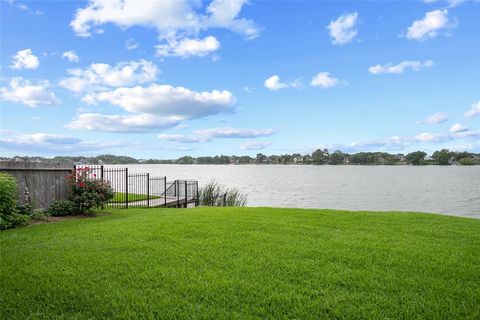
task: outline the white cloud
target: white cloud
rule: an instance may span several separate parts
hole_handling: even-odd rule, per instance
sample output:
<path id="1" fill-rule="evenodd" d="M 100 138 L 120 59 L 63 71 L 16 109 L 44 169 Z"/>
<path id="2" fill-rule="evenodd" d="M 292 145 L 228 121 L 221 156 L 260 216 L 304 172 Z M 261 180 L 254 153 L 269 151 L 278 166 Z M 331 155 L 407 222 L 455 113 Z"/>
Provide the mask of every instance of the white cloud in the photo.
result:
<path id="1" fill-rule="evenodd" d="M 468 0 L 445 0 L 449 7 L 455 7 L 465 2 L 470 1 Z M 425 3 L 437 3 L 443 1 L 441 0 L 424 0 Z"/>
<path id="2" fill-rule="evenodd" d="M 83 100 L 85 103 L 94 104 L 101 102 L 106 102 L 122 108 L 128 112 L 156 114 L 175 118 L 176 119 L 193 119 L 215 114 L 232 112 L 235 104 L 235 98 L 232 93 L 226 90 L 221 91 L 215 90 L 212 91 L 198 92 L 182 87 L 175 87 L 168 85 L 163 85 L 153 84 L 147 87 L 138 86 L 130 88 L 118 88 L 112 91 L 88 94 Z"/>
<path id="3" fill-rule="evenodd" d="M 257 37 L 259 30 L 252 21 L 238 17 L 242 8 L 248 1 L 244 0 L 231 1 L 227 0 L 215 0 L 211 2 L 204 13 L 197 11 L 201 7 L 198 2 L 185 0 L 165 1 L 115 0 L 111 1 L 99 0 L 90 0 L 86 7 L 78 9 L 70 25 L 78 36 L 87 37 L 91 35 L 91 28 L 110 23 L 124 29 L 134 26 L 142 26 L 156 29 L 160 38 L 178 38 L 180 34 L 197 34 L 202 30 L 210 28 L 225 28 L 242 34 L 249 38 Z"/>
<path id="4" fill-rule="evenodd" d="M 32 10 L 26 5 L 15 0 L 7 0 L 6 2 L 11 6 L 15 8 L 17 8 L 23 11 L 25 11 L 31 14 L 38 15 L 44 14 L 43 13 L 43 12 L 39 10 Z"/>
<path id="5" fill-rule="evenodd" d="M 450 128 L 450 132 L 455 133 L 463 132 L 468 131 L 468 128 L 458 123 L 456 123 Z"/>
<path id="6" fill-rule="evenodd" d="M 480 101 L 479 101 L 471 105 L 471 107 L 470 110 L 469 110 L 464 113 L 465 117 L 470 118 L 471 118 L 475 117 L 480 116 Z"/>
<path id="7" fill-rule="evenodd" d="M 62 58 L 66 58 L 67 59 L 71 62 L 79 62 L 79 57 L 74 50 L 69 50 L 71 51 L 67 51 L 62 54 Z"/>
<path id="8" fill-rule="evenodd" d="M 207 8 L 208 17 L 203 22 L 203 28 L 218 27 L 226 28 L 244 35 L 250 39 L 256 38 L 260 31 L 255 25 L 253 21 L 243 18 L 237 18 L 243 6 L 248 3 L 248 0 L 213 0 Z"/>
<path id="9" fill-rule="evenodd" d="M 461 126 L 460 131 L 455 131 L 450 130 L 451 132 L 450 134 L 438 133 L 431 133 L 427 132 L 416 135 L 412 140 L 415 142 L 430 143 L 440 143 L 460 139 L 471 139 L 471 138 L 475 139 L 480 137 L 480 131 L 471 131 L 466 128 L 462 127 Z M 456 128 L 451 127 L 454 129 Z"/>
<path id="10" fill-rule="evenodd" d="M 139 45 L 134 39 L 130 38 L 125 41 L 125 48 L 128 50 L 133 50 L 139 47 Z"/>
<path id="11" fill-rule="evenodd" d="M 181 40 L 171 39 L 167 39 L 167 44 L 156 45 L 156 52 L 158 56 L 172 56 L 185 57 L 198 56 L 202 57 L 211 53 L 219 49 L 220 48 L 220 44 L 216 38 L 212 36 L 208 36 L 203 39 L 190 39 L 186 38 Z"/>
<path id="12" fill-rule="evenodd" d="M 357 30 L 354 28 L 357 22 L 358 14 L 356 11 L 351 13 L 342 15 L 335 20 L 330 22 L 330 23 L 327 27 L 329 30 L 330 37 L 332 38 L 332 43 L 336 45 L 340 45 L 345 44 L 352 41 L 357 35 Z"/>
<path id="13" fill-rule="evenodd" d="M 203 136 L 188 135 L 178 134 L 161 134 L 157 136 L 157 137 L 162 140 L 166 140 L 171 142 L 188 143 L 195 143 L 206 142 L 211 140 L 211 138 Z"/>
<path id="14" fill-rule="evenodd" d="M 5 150 L 18 151 L 22 152 L 47 154 L 56 153 L 77 154 L 83 152 L 87 152 L 119 146 L 119 143 L 105 143 L 94 141 L 85 141 L 74 137 L 62 135 L 44 133 L 22 134 L 10 133 L 8 137 L 0 137 L 0 149 Z"/>
<path id="15" fill-rule="evenodd" d="M 214 138 L 250 138 L 267 137 L 272 135 L 277 132 L 273 129 L 265 129 L 261 130 L 257 129 L 241 129 L 228 127 L 226 128 L 213 128 L 197 130 L 194 131 L 194 134 L 207 137 Z"/>
<path id="16" fill-rule="evenodd" d="M 374 151 L 386 151 L 401 150 L 405 148 L 406 143 L 408 139 L 398 136 L 394 136 L 389 138 L 376 140 L 366 141 L 354 141 L 348 144 L 338 144 L 320 145 L 315 147 L 314 149 L 322 149 L 326 148 L 330 150 L 340 150 L 344 152 Z"/>
<path id="17" fill-rule="evenodd" d="M 145 114 L 123 115 L 107 115 L 96 113 L 84 113 L 79 115 L 64 127 L 75 130 L 98 131 L 124 133 L 139 133 L 151 131 L 158 131 L 174 127 L 180 124 L 178 120 L 159 117 L 154 115 Z"/>
<path id="18" fill-rule="evenodd" d="M 423 142 L 436 142 L 436 143 L 440 142 L 444 142 L 452 139 L 451 138 L 451 137 L 447 135 L 442 134 L 432 133 L 425 132 L 417 135 L 413 138 L 414 141 Z"/>
<path id="19" fill-rule="evenodd" d="M 155 80 L 159 71 L 156 65 L 152 62 L 141 59 L 137 61 L 121 62 L 114 66 L 103 63 L 96 63 L 92 64 L 86 69 L 73 69 L 67 70 L 72 77 L 62 79 L 59 83 L 59 85 L 71 91 L 76 93 L 100 90 L 104 90 L 110 87 L 119 87 L 151 82 Z"/>
<path id="20" fill-rule="evenodd" d="M 276 130 L 272 129 L 243 129 L 227 127 L 228 128 L 214 128 L 195 130 L 192 135 L 174 134 L 162 134 L 158 135 L 158 139 L 166 140 L 171 142 L 190 143 L 194 143 L 207 142 L 212 140 L 216 138 L 237 139 L 243 139 L 254 138 L 267 137 L 272 135 L 276 133 Z"/>
<path id="21" fill-rule="evenodd" d="M 381 140 L 369 141 L 367 142 L 355 141 L 349 144 L 348 147 L 351 150 L 360 150 L 366 148 L 370 149 L 372 148 L 376 148 L 394 150 L 398 150 L 404 147 L 405 139 L 398 136 L 394 136 L 389 138 Z"/>
<path id="22" fill-rule="evenodd" d="M 29 11 L 29 7 L 26 5 L 22 3 L 20 3 L 14 0 L 7 0 L 6 2 L 11 6 L 19 9 L 25 11 Z"/>
<path id="23" fill-rule="evenodd" d="M 288 87 L 288 84 L 280 82 L 280 79 L 278 75 L 274 75 L 264 81 L 264 86 L 269 89 L 272 90 L 277 90 Z"/>
<path id="24" fill-rule="evenodd" d="M 424 122 L 427 124 L 438 124 L 446 122 L 448 119 L 448 118 L 447 114 L 440 112 L 441 113 L 436 113 L 427 117 L 427 118 Z"/>
<path id="25" fill-rule="evenodd" d="M 457 140 L 472 139 L 477 139 L 480 135 L 480 131 L 471 131 L 467 130 L 462 132 L 440 133 L 436 133 L 424 132 L 412 137 L 408 137 L 394 136 L 389 138 L 369 141 L 355 141 L 348 144 L 341 144 L 319 145 L 313 149 L 326 148 L 330 150 L 340 150 L 344 152 L 350 152 L 348 153 L 363 151 L 393 151 L 404 150 L 407 148 L 418 148 L 418 144 L 428 143 L 429 144 L 435 144 L 448 142 Z"/>
<path id="26" fill-rule="evenodd" d="M 137 1 L 133 0 L 119 1 L 111 1 L 91 0 L 85 8 L 81 8 L 76 11 L 75 18 L 71 21 L 70 25 L 74 31 L 78 36 L 87 37 L 91 35 L 91 28 L 107 23 L 112 23 L 123 29 L 134 26 L 152 27 L 162 32 L 170 30 L 192 28 L 199 23 L 199 18 L 193 10 L 186 0 L 170 1 Z"/>
<path id="27" fill-rule="evenodd" d="M 339 84 L 339 80 L 337 78 L 331 77 L 329 72 L 320 72 L 315 76 L 313 77 L 310 83 L 310 85 L 314 86 L 318 86 L 323 88 L 327 88 L 335 86 Z"/>
<path id="28" fill-rule="evenodd" d="M 0 100 L 23 104 L 30 107 L 45 106 L 59 105 L 61 102 L 50 89 L 50 85 L 48 81 L 41 81 L 34 83 L 28 80 L 21 78 L 12 78 L 9 83 L 9 87 L 0 87 Z"/>
<path id="29" fill-rule="evenodd" d="M 292 87 L 293 88 L 297 88 L 301 86 L 302 84 L 300 80 L 298 79 L 288 82 L 283 82 L 281 81 L 279 76 L 277 75 L 272 75 L 272 76 L 264 81 L 264 86 L 269 89 L 275 91 L 280 89 Z"/>
<path id="30" fill-rule="evenodd" d="M 389 73 L 398 74 L 403 73 L 406 69 L 410 69 L 414 71 L 419 71 L 424 68 L 433 66 L 433 61 L 427 60 L 423 62 L 419 61 L 405 60 L 395 65 L 391 64 L 380 65 L 378 64 L 374 66 L 369 67 L 368 71 L 373 74 L 378 74 Z"/>
<path id="31" fill-rule="evenodd" d="M 454 133 L 451 135 L 452 139 L 457 139 L 474 138 L 479 138 L 480 136 L 480 131 L 476 131 L 467 130 L 463 131 Z"/>
<path id="32" fill-rule="evenodd" d="M 415 20 L 410 27 L 408 27 L 406 35 L 407 38 L 421 41 L 427 39 L 436 37 L 441 30 L 447 31 L 455 27 L 455 23 L 450 21 L 448 17 L 448 9 L 440 9 L 428 12 L 427 12 L 423 18 L 419 20 Z"/>
<path id="33" fill-rule="evenodd" d="M 77 138 L 61 135 L 41 133 L 35 133 L 33 134 L 18 135 L 16 141 L 21 142 L 44 143 L 67 144 L 72 144 L 80 142 L 81 140 Z"/>
<path id="34" fill-rule="evenodd" d="M 39 59 L 33 54 L 31 49 L 25 49 L 17 52 L 13 58 L 11 68 L 14 69 L 34 69 L 38 68 L 39 64 Z"/>
<path id="35" fill-rule="evenodd" d="M 243 150 L 262 150 L 269 146 L 273 145 L 272 144 L 271 142 L 250 141 L 248 141 L 241 145 L 240 149 Z"/>

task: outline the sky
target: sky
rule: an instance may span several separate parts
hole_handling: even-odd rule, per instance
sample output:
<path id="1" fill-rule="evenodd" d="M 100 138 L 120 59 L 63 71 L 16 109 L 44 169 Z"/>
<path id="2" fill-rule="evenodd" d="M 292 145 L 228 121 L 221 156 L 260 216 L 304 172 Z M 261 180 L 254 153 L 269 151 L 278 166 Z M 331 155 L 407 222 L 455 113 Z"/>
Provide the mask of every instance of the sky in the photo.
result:
<path id="1" fill-rule="evenodd" d="M 250 0 L 176 1 L 102 0 L 80 1 L 35 1 L 1 0 L 0 25 L 0 151 L 2 156 L 25 155 L 43 156 L 116 154 L 144 158 L 170 159 L 186 155 L 196 156 L 309 153 L 318 148 L 339 149 L 345 152 L 374 151 L 405 153 L 417 150 L 432 152 L 443 148 L 480 152 L 480 2 L 475 0 L 377 1 L 260 1 Z"/>

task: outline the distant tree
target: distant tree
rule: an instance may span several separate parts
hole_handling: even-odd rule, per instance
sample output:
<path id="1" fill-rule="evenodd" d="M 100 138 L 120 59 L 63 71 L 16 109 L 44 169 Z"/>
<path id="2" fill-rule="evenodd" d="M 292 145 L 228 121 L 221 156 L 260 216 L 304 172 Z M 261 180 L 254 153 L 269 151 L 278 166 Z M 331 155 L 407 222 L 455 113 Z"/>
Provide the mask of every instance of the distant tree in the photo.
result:
<path id="1" fill-rule="evenodd" d="M 335 165 L 342 164 L 344 163 L 345 159 L 345 154 L 339 150 L 336 150 L 334 153 L 330 154 L 329 159 L 329 164 Z"/>
<path id="2" fill-rule="evenodd" d="M 284 155 L 280 155 L 278 158 L 279 163 L 284 164 L 292 163 L 293 162 L 293 158 L 292 155 L 286 154 L 282 154 Z"/>
<path id="3" fill-rule="evenodd" d="M 239 157 L 238 158 L 238 163 L 241 164 L 248 164 L 253 162 L 253 159 L 251 157 L 247 156 L 241 156 Z"/>
<path id="4" fill-rule="evenodd" d="M 177 159 L 176 163 L 179 164 L 193 164 L 195 159 L 190 156 L 185 156 L 183 157 L 182 157 L 178 159 Z"/>
<path id="5" fill-rule="evenodd" d="M 418 165 L 423 164 L 424 160 L 424 159 L 427 155 L 427 153 L 422 151 L 415 151 L 417 152 L 413 152 L 406 155 L 406 158 L 408 162 L 414 165 Z"/>
<path id="6" fill-rule="evenodd" d="M 256 163 L 266 163 L 268 162 L 268 158 L 267 156 L 262 154 L 263 153 L 259 153 L 256 155 L 255 162 Z"/>
<path id="7" fill-rule="evenodd" d="M 221 155 L 219 158 L 219 163 L 222 164 L 229 164 L 230 162 L 230 157 L 225 155 Z"/>
<path id="8" fill-rule="evenodd" d="M 313 163 L 316 164 L 323 164 L 327 163 L 329 158 L 329 154 L 328 149 L 318 149 L 312 153 Z"/>
<path id="9" fill-rule="evenodd" d="M 279 156 L 275 155 L 272 155 L 268 157 L 268 162 L 271 164 L 278 164 L 279 162 Z"/>
<path id="10" fill-rule="evenodd" d="M 442 150 L 434 152 L 432 156 L 435 160 L 437 164 L 442 165 L 448 165 L 450 164 L 450 160 L 454 154 L 455 153 L 451 152 L 447 149 L 442 149 Z"/>
<path id="11" fill-rule="evenodd" d="M 459 163 L 462 165 L 476 165 L 480 164 L 480 161 L 478 160 L 476 160 L 472 157 L 467 157 L 459 160 Z"/>
<path id="12" fill-rule="evenodd" d="M 366 153 L 362 152 L 354 154 L 350 157 L 350 162 L 354 164 L 365 164 L 366 162 Z"/>
<path id="13" fill-rule="evenodd" d="M 457 152 L 453 154 L 454 159 L 457 161 L 459 161 L 465 158 L 473 158 L 474 154 L 469 152 Z"/>

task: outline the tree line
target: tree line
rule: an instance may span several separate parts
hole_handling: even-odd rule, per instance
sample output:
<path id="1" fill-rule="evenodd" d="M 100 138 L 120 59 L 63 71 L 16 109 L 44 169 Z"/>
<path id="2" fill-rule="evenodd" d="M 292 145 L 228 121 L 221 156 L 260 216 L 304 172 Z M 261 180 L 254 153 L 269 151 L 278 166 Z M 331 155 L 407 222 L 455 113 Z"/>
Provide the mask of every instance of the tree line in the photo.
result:
<path id="1" fill-rule="evenodd" d="M 184 156 L 177 159 L 166 160 L 156 159 L 137 159 L 127 156 L 105 155 L 93 156 L 89 157 L 83 156 L 60 156 L 52 158 L 32 157 L 26 157 L 0 158 L 3 162 L 7 160 L 12 161 L 55 162 L 77 164 L 90 164 L 94 165 L 109 164 L 293 164 L 316 165 L 404 165 L 408 164 L 413 165 L 480 165 L 480 154 L 468 152 L 457 152 L 444 149 L 434 152 L 430 157 L 425 151 L 417 151 L 406 154 L 399 153 L 395 154 L 384 152 L 360 152 L 352 154 L 346 153 L 339 150 L 331 152 L 327 149 L 317 149 L 311 154 L 303 154 L 298 153 L 275 155 L 265 155 L 259 152 L 255 157 L 247 156 L 229 156 L 225 155 L 215 156 L 204 156 L 198 157 Z"/>

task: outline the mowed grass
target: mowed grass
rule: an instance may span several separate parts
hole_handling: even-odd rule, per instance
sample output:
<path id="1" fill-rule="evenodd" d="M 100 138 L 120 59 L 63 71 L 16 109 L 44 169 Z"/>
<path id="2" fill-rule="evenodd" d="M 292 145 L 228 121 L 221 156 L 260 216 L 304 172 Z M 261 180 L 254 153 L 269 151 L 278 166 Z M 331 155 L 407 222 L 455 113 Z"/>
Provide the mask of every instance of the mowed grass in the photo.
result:
<path id="1" fill-rule="evenodd" d="M 147 200 L 148 198 L 146 194 L 142 194 L 130 193 L 128 195 L 128 200 L 129 204 L 131 202 Z M 113 199 L 109 202 L 112 203 L 125 203 L 126 199 L 126 193 L 119 192 L 115 192 Z M 161 197 L 157 196 L 151 195 L 150 194 L 149 199 L 157 199 Z"/>
<path id="2" fill-rule="evenodd" d="M 365 319 L 480 319 L 480 220 L 426 214 L 350 212 L 317 210 L 254 208 L 197 208 L 193 209 L 147 209 L 113 210 L 112 214 L 91 218 L 36 225 L 0 233 L 1 249 L 0 308 L 3 319 Z"/>

